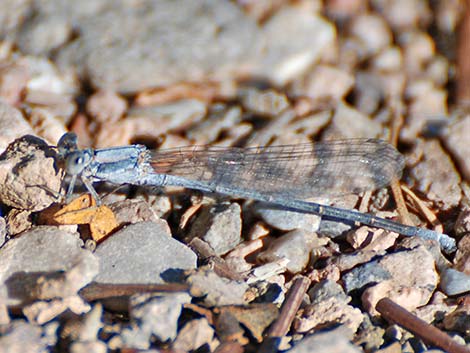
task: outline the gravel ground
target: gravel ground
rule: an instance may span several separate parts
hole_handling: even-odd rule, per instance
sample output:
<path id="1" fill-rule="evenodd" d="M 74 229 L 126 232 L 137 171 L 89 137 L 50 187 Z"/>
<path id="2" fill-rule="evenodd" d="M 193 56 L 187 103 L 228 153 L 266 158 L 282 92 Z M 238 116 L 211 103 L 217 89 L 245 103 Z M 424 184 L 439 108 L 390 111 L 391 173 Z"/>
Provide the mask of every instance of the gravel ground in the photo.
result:
<path id="1" fill-rule="evenodd" d="M 0 242 L 0 352 L 278 352 L 470 352 L 470 112 L 470 44 L 470 9 L 463 0 L 444 1 L 278 0 L 111 0 L 89 1 L 53 0 L 3 0 L 0 20 Z M 139 144 L 158 151 L 183 146 L 202 145 L 155 155 L 154 170 L 194 180 L 236 180 L 245 188 L 264 192 L 265 200 L 245 198 L 243 192 L 226 195 L 186 189 L 180 186 L 150 187 L 94 183 L 99 199 L 88 196 L 86 185 L 78 181 L 71 199 L 64 196 L 71 178 L 56 143 L 68 131 L 76 133 L 81 150 Z M 448 235 L 458 246 L 449 252 L 436 241 L 406 236 L 388 230 L 275 206 L 278 189 L 293 198 L 349 209 Z M 237 148 L 219 165 L 218 153 L 226 148 L 295 145 L 289 154 L 278 157 L 276 147 L 257 155 Z M 308 159 L 289 166 L 283 161 L 311 150 L 314 142 L 318 158 L 313 168 Z M 364 150 L 368 143 L 376 146 L 350 163 L 332 147 L 351 153 Z M 379 150 L 377 139 L 385 140 L 396 149 Z M 270 164 L 281 169 L 275 173 L 265 168 L 273 154 L 279 158 Z M 139 166 L 145 161 L 145 153 L 138 156 Z"/>

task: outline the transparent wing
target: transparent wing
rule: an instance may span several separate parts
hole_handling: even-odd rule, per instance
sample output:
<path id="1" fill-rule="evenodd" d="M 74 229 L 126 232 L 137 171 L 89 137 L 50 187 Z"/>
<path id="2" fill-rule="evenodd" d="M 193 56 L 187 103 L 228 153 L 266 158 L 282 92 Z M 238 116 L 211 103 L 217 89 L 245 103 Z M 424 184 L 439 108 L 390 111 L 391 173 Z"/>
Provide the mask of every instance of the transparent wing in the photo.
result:
<path id="1" fill-rule="evenodd" d="M 336 140 L 319 143 L 246 148 L 193 146 L 156 151 L 152 152 L 151 164 L 156 173 L 175 175 L 188 179 L 188 187 L 191 187 L 191 181 L 203 182 L 209 185 L 220 185 L 225 187 L 295 198 L 308 198 L 314 196 L 334 196 L 372 190 L 386 186 L 395 178 L 400 178 L 404 163 L 404 158 L 395 148 L 382 140 L 372 139 L 351 139 L 349 140 Z"/>

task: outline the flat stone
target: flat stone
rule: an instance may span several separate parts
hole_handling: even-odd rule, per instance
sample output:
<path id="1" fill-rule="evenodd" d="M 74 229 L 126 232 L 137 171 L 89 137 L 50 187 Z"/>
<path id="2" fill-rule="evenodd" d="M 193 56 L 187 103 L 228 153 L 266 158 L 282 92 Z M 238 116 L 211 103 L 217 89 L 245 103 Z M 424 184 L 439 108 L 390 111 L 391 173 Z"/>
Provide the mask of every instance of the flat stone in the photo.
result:
<path id="1" fill-rule="evenodd" d="M 309 352 L 324 353 L 338 352 L 345 353 L 358 353 L 362 351 L 353 344 L 351 342 L 351 338 L 347 337 L 352 335 L 348 330 L 343 327 L 340 327 L 327 332 L 314 334 L 307 337 L 294 346 L 289 352 L 294 353 L 311 353 Z"/>
<path id="2" fill-rule="evenodd" d="M 89 78 L 95 87 L 114 90 L 124 93 L 130 93 L 149 88 L 185 81 L 197 81 L 203 79 L 218 79 L 231 76 L 243 66 L 250 65 L 251 58 L 260 45 L 259 30 L 254 20 L 244 15 L 240 8 L 230 2 L 209 0 L 192 1 L 188 3 L 184 1 L 160 0 L 149 2 L 142 2 L 138 6 L 126 1 L 103 7 L 84 21 L 76 21 L 78 37 L 59 51 L 58 60 L 64 66 L 76 65 L 80 74 Z"/>
<path id="3" fill-rule="evenodd" d="M 460 271 L 454 269 L 448 268 L 441 272 L 440 287 L 443 292 L 448 295 L 451 296 L 462 294 L 470 291 L 470 275 Z"/>
<path id="4" fill-rule="evenodd" d="M 83 243 L 78 236 L 61 230 L 52 226 L 39 226 L 9 241 L 0 251 L 0 277 L 2 285 L 0 289 L 0 295 L 8 305 L 17 305 L 30 298 L 31 293 L 24 287 L 30 285 L 32 280 L 35 285 L 39 275 L 47 275 L 59 271 L 65 271 L 66 275 L 70 272 L 71 277 L 78 281 L 79 285 L 73 285 L 75 291 L 85 285 L 93 278 L 93 270 L 82 275 L 74 270 L 80 259 L 88 258 L 85 262 L 96 261 L 93 254 L 82 248 Z"/>
<path id="5" fill-rule="evenodd" d="M 389 271 L 380 265 L 379 261 L 373 261 L 357 267 L 353 269 L 349 272 L 345 274 L 342 278 L 345 289 L 348 293 L 354 290 L 363 288 L 363 287 L 372 283 L 379 283 L 385 280 L 393 278 Z"/>
<path id="6" fill-rule="evenodd" d="M 239 203 L 226 204 L 206 205 L 198 215 L 194 223 L 192 224 L 191 229 L 187 237 L 189 239 L 199 237 L 209 244 L 217 255 L 222 255 L 233 249 L 237 245 L 241 242 L 241 231 L 242 227 L 241 214 L 241 209 Z"/>
<path id="7" fill-rule="evenodd" d="M 436 265 L 433 255 L 423 246 L 418 246 L 411 250 L 401 251 L 391 254 L 386 255 L 377 261 L 377 266 L 381 267 L 391 275 L 390 279 L 381 281 L 365 290 L 362 295 L 363 306 L 373 315 L 377 315 L 375 308 L 376 303 L 382 298 L 387 297 L 409 310 L 413 310 L 428 303 L 435 289 L 437 288 L 439 277 L 435 269 Z"/>
<path id="8" fill-rule="evenodd" d="M 100 260 L 100 272 L 94 281 L 104 283 L 166 283 L 161 275 L 170 270 L 183 270 L 195 268 L 197 257 L 189 248 L 171 237 L 167 223 L 162 220 L 158 222 L 143 222 L 127 226 L 107 239 L 97 247 L 95 254 Z"/>

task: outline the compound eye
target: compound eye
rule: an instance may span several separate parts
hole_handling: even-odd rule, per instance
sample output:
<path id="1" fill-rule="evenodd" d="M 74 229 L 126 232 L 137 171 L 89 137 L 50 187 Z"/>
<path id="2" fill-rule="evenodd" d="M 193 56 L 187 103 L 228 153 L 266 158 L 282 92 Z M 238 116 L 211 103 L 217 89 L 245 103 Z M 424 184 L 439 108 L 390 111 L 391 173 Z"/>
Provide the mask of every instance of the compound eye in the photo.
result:
<path id="1" fill-rule="evenodd" d="M 72 152 L 67 158 L 66 161 L 66 170 L 67 174 L 74 175 L 80 174 L 87 165 L 90 159 L 90 156 L 82 151 Z"/>

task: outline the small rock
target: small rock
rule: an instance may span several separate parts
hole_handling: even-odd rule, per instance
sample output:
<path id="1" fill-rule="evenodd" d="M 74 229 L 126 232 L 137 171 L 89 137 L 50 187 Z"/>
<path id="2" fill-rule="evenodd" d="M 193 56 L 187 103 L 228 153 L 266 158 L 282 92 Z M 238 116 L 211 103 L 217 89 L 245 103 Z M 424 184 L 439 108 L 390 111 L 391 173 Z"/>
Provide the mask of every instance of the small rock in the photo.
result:
<path id="1" fill-rule="evenodd" d="M 257 114 L 266 115 L 272 117 L 274 117 L 281 113 L 284 110 L 290 106 L 289 102 L 286 95 L 271 89 L 265 91 L 261 91 L 257 89 L 250 88 L 244 90 L 240 93 L 241 103 L 245 109 L 249 110 Z"/>
<path id="2" fill-rule="evenodd" d="M 337 102 L 344 98 L 353 86 L 354 82 L 354 77 L 349 73 L 336 67 L 323 65 L 315 67 L 312 73 L 305 78 L 300 79 L 293 84 L 293 93 L 297 95 L 306 95 L 315 101 L 322 102 Z"/>
<path id="3" fill-rule="evenodd" d="M 192 297 L 203 297 L 205 305 L 209 307 L 227 305 L 242 305 L 246 304 L 245 294 L 248 289 L 248 285 L 243 282 L 239 282 L 220 277 L 214 271 L 200 269 L 188 277 L 187 282 L 190 286 L 190 292 Z"/>
<path id="4" fill-rule="evenodd" d="M 390 46 L 377 55 L 374 59 L 373 64 L 374 68 L 380 72 L 389 72 L 394 71 L 401 70 L 403 66 L 403 60 L 402 53 L 400 48 L 396 46 Z"/>
<path id="5" fill-rule="evenodd" d="M 447 91 L 436 87 L 434 83 L 428 80 L 417 80 L 413 82 L 408 82 L 405 94 L 410 101 L 407 116 L 406 123 L 400 133 L 400 137 L 406 141 L 414 144 L 416 139 L 425 129 L 429 124 L 446 123 L 448 114 L 447 107 Z"/>
<path id="6" fill-rule="evenodd" d="M 22 320 L 14 320 L 5 331 L 0 338 L 0 353 L 5 353 L 39 352 L 45 352 L 47 349 L 44 344 L 41 337 L 41 329 L 39 326 L 28 323 Z"/>
<path id="7" fill-rule="evenodd" d="M 347 296 L 342 287 L 337 283 L 331 280 L 327 279 L 315 284 L 308 292 L 310 299 L 312 304 L 316 304 L 326 300 L 330 298 L 335 297 L 342 301 L 349 302 L 351 298 Z"/>
<path id="8" fill-rule="evenodd" d="M 82 324 L 78 331 L 74 333 L 77 337 L 78 341 L 85 342 L 92 342 L 98 340 L 98 336 L 99 332 L 104 325 L 102 321 L 103 309 L 101 304 L 97 302 L 93 307 L 82 319 Z"/>
<path id="9" fill-rule="evenodd" d="M 283 6 L 280 10 L 275 13 L 264 25 L 262 29 L 263 40 L 266 45 L 264 49 L 265 54 L 258 68 L 257 74 L 266 76 L 273 82 L 278 85 L 283 85 L 302 74 L 321 56 L 324 49 L 332 44 L 335 36 L 333 26 L 312 11 L 291 6 Z"/>
<path id="10" fill-rule="evenodd" d="M 275 261 L 282 258 L 289 260 L 287 267 L 288 271 L 293 274 L 301 272 L 308 264 L 310 257 L 310 253 L 313 248 L 317 248 L 327 244 L 329 240 L 318 238 L 317 234 L 307 232 L 301 229 L 300 229 L 289 232 L 278 238 L 269 245 L 268 249 L 257 256 L 257 260 L 266 263 Z"/>
<path id="11" fill-rule="evenodd" d="M 427 33 L 416 31 L 409 31 L 411 32 L 406 32 L 398 38 L 403 49 L 404 67 L 410 76 L 417 76 L 424 71 L 426 65 L 436 56 L 435 49 L 435 43 L 432 37 Z"/>
<path id="12" fill-rule="evenodd" d="M 382 297 L 387 297 L 409 310 L 413 310 L 428 303 L 438 283 L 438 275 L 435 269 L 435 261 L 433 255 L 423 246 L 418 246 L 412 250 L 402 251 L 387 255 L 375 261 L 377 266 L 382 268 L 390 274 L 391 278 L 383 281 L 365 290 L 362 296 L 362 301 L 365 308 L 375 316 L 375 305 Z"/>
<path id="13" fill-rule="evenodd" d="M 3 303 L 0 303 L 0 325 L 7 325 L 10 323 L 11 319 L 8 311 L 8 307 Z"/>
<path id="14" fill-rule="evenodd" d="M 129 144 L 137 137 L 145 136 L 147 138 L 156 138 L 172 129 L 181 129 L 201 120 L 206 114 L 206 103 L 193 99 L 187 99 L 161 105 L 144 107 L 135 107 L 130 109 L 127 113 L 126 119 L 118 121 L 101 130 L 96 138 L 96 147 L 116 146 Z"/>
<path id="15" fill-rule="evenodd" d="M 462 294 L 470 291 L 470 275 L 450 268 L 441 272 L 440 289 L 446 294 L 450 296 Z"/>
<path id="16" fill-rule="evenodd" d="M 159 219 L 150 205 L 146 202 L 142 200 L 125 200 L 117 202 L 108 205 L 114 214 L 116 218 L 117 223 L 122 224 L 133 224 L 141 222 L 145 222 L 149 221 L 158 223 Z M 170 230 L 168 227 L 168 234 Z"/>
<path id="17" fill-rule="evenodd" d="M 222 307 L 217 310 L 219 316 L 230 316 L 236 319 L 237 323 L 242 324 L 258 342 L 263 342 L 263 334 L 268 326 L 278 317 L 279 311 L 278 307 L 274 303 L 253 304 L 253 303 L 246 306 L 228 306 Z M 221 333 L 218 330 L 217 334 Z"/>
<path id="18" fill-rule="evenodd" d="M 186 246 L 171 237 L 167 223 L 161 219 L 159 222 L 144 222 L 130 225 L 116 233 L 101 243 L 97 248 L 95 254 L 100 259 L 100 272 L 94 281 L 104 283 L 165 283 L 161 276 L 164 272 L 173 269 L 191 269 L 196 267 L 196 255 Z"/>
<path id="19" fill-rule="evenodd" d="M 208 243 L 214 250 L 216 255 L 222 255 L 231 250 L 241 242 L 241 230 L 242 226 L 241 215 L 241 209 L 239 203 L 232 203 L 228 205 L 226 204 L 207 205 L 203 206 L 202 210 L 198 215 L 192 226 L 187 238 L 188 239 L 199 237 Z"/>
<path id="20" fill-rule="evenodd" d="M 24 92 L 29 75 L 28 69 L 23 65 L 19 65 L 15 63 L 8 63 L 2 62 L 0 65 L 0 96 L 2 101 L 12 106 L 16 105 L 20 102 L 22 93 Z"/>
<path id="21" fill-rule="evenodd" d="M 7 225 L 5 218 L 0 216 L 0 247 L 4 245 L 4 243 L 8 240 Z"/>
<path id="22" fill-rule="evenodd" d="M 191 297 L 185 293 L 173 293 L 173 294 L 162 296 L 156 296 L 148 294 L 138 295 L 131 298 L 130 309 L 131 321 L 131 327 L 123 330 L 121 335 L 124 345 L 131 348 L 142 349 L 149 349 L 152 336 L 156 336 L 160 341 L 173 340 L 177 334 L 178 322 L 181 312 L 183 304 L 191 302 Z"/>
<path id="23" fill-rule="evenodd" d="M 344 103 L 339 103 L 336 109 L 330 125 L 325 129 L 324 138 L 327 139 L 350 138 L 378 137 L 381 134 L 382 130 L 380 123 L 361 113 L 351 106 Z M 345 125 L 349 127 L 348 129 L 344 129 Z"/>
<path id="24" fill-rule="evenodd" d="M 434 140 L 424 142 L 418 145 L 416 154 L 421 155 L 421 159 L 419 163 L 412 168 L 410 174 L 416 181 L 416 186 L 419 191 L 425 193 L 428 199 L 438 204 L 440 209 L 445 210 L 451 209 L 459 204 L 461 197 L 461 192 L 460 185 L 461 179 L 452 161 L 442 148 L 439 142 Z"/>
<path id="25" fill-rule="evenodd" d="M 34 128 L 35 132 L 41 136 L 47 141 L 54 145 L 55 145 L 60 138 L 67 132 L 67 130 L 62 119 L 59 118 L 54 112 L 47 108 L 37 107 L 32 107 L 28 112 L 27 118 L 33 128 Z"/>
<path id="26" fill-rule="evenodd" d="M 253 210 L 255 214 L 262 218 L 263 221 L 275 228 L 285 231 L 289 231 L 297 229 L 302 229 L 310 233 L 318 231 L 321 219 L 318 215 L 285 210 L 275 205 L 260 202 L 256 202 L 253 206 Z"/>
<path id="27" fill-rule="evenodd" d="M 354 249 L 363 248 L 363 250 L 372 251 L 376 251 L 377 253 L 381 253 L 393 246 L 399 234 L 381 229 L 372 229 L 371 227 L 363 226 L 352 232 L 347 235 L 347 240 Z"/>
<path id="28" fill-rule="evenodd" d="M 30 322 L 34 322 L 41 325 L 50 321 L 67 311 L 69 311 L 77 315 L 83 314 L 87 312 L 91 309 L 90 305 L 84 302 L 82 298 L 77 295 L 61 299 L 56 299 L 49 301 L 37 301 L 23 308 L 23 314 L 27 317 Z"/>
<path id="29" fill-rule="evenodd" d="M 470 147 L 467 141 L 468 134 L 467 133 L 470 129 L 470 113 L 460 118 L 450 125 L 443 136 L 447 150 L 450 151 L 453 158 L 457 163 L 460 170 L 466 180 L 470 180 Z"/>
<path id="30" fill-rule="evenodd" d="M 25 119 L 20 111 L 5 103 L 0 102 L 0 131 L 2 132 L 0 138 L 0 151 L 4 151 L 11 142 L 15 139 L 17 139 L 24 135 L 30 134 L 34 134 L 34 132 L 29 124 Z"/>
<path id="31" fill-rule="evenodd" d="M 363 14 L 365 15 L 355 16 L 353 19 L 350 30 L 352 35 L 357 37 L 367 50 L 368 55 L 373 55 L 378 53 L 385 48 L 387 48 L 392 42 L 393 35 L 387 23 L 381 16 L 372 14 Z"/>
<path id="32" fill-rule="evenodd" d="M 357 267 L 345 274 L 342 278 L 343 284 L 345 288 L 346 292 L 350 292 L 354 290 L 361 289 L 366 286 L 375 283 L 379 283 L 383 281 L 391 279 L 392 275 L 384 267 L 380 266 L 378 261 L 373 261 Z"/>
<path id="33" fill-rule="evenodd" d="M 350 333 L 345 327 L 340 327 L 326 332 L 316 333 L 307 337 L 296 344 L 293 348 L 288 351 L 291 353 L 308 353 L 312 352 L 319 353 L 329 353 L 333 352 L 350 353 L 358 353 L 362 351 L 351 343 Z"/>
<path id="34" fill-rule="evenodd" d="M 18 35 L 16 43 L 23 52 L 27 52 L 38 56 L 47 55 L 53 50 L 64 44 L 72 33 L 72 26 L 67 21 L 65 16 L 57 15 L 55 16 L 47 16 L 47 18 L 41 18 L 41 16 L 32 16 L 32 18 Z"/>
<path id="35" fill-rule="evenodd" d="M 0 184 L 3 186 L 0 189 L 0 199 L 2 203 L 15 208 L 32 211 L 40 211 L 57 201 L 57 197 L 61 189 L 61 173 L 57 170 L 54 151 L 46 142 L 36 137 L 27 135 L 16 140 L 9 145 L 7 149 L 0 157 Z"/>
<path id="36" fill-rule="evenodd" d="M 341 324 L 350 329 L 352 333 L 355 333 L 364 319 L 363 313 L 358 309 L 348 305 L 350 299 L 348 296 L 346 300 L 340 296 L 334 296 L 321 301 L 310 304 L 301 309 L 300 314 L 294 321 L 294 328 L 297 333 L 305 333 L 313 329 L 322 329 L 335 326 Z"/>
<path id="37" fill-rule="evenodd" d="M 94 257 L 88 251 L 82 248 L 83 243 L 77 236 L 52 226 L 38 226 L 32 230 L 24 233 L 20 236 L 9 241 L 0 251 L 0 277 L 2 285 L 0 288 L 1 297 L 3 297 L 9 305 L 18 304 L 25 300 L 29 300 L 28 294 L 24 286 L 28 283 L 24 281 L 25 277 L 36 279 L 38 273 L 43 274 L 56 271 L 65 271 L 67 276 L 69 275 L 71 280 L 76 274 L 80 284 L 76 287 L 72 284 L 75 289 L 83 285 L 93 277 L 92 265 L 89 270 L 84 275 L 74 273 L 80 266 L 74 268 L 77 264 L 77 260 L 87 258 L 93 262 L 90 257 Z M 84 263 L 84 269 L 90 264 Z M 71 269 L 70 274 L 66 273 Z"/>
<path id="38" fill-rule="evenodd" d="M 30 211 L 22 210 L 13 208 L 7 213 L 6 221 L 10 236 L 14 236 L 26 231 L 32 228 L 33 224 L 32 217 L 32 212 Z"/>
<path id="39" fill-rule="evenodd" d="M 72 342 L 69 349 L 70 353 L 105 353 L 108 351 L 107 346 L 104 342 L 100 341 L 90 341 L 86 342 Z"/>
<path id="40" fill-rule="evenodd" d="M 461 271 L 465 273 L 470 274 L 470 235 L 468 232 L 464 232 L 465 235 L 461 238 L 458 244 L 458 248 L 453 261 L 455 265 L 454 267 L 456 270 Z M 467 210 L 465 218 L 467 218 L 465 222 L 468 222 L 468 212 Z M 459 215 L 459 219 L 461 219 L 462 213 Z M 459 221 L 458 219 L 456 223 L 456 228 Z M 459 234 L 458 232 L 455 233 Z M 459 224 L 462 225 L 462 223 Z M 468 226 L 468 224 L 465 225 Z"/>
<path id="41" fill-rule="evenodd" d="M 92 95 L 87 101 L 86 108 L 88 114 L 94 118 L 97 122 L 101 123 L 110 124 L 115 122 L 119 120 L 123 115 L 126 111 L 128 107 L 127 101 L 116 93 L 111 91 L 101 90 Z"/>
<path id="42" fill-rule="evenodd" d="M 176 350 L 180 350 L 185 352 L 194 351 L 204 345 L 208 347 L 215 347 L 218 341 L 214 340 L 214 330 L 209 324 L 206 318 L 201 318 L 199 319 L 191 320 L 182 327 L 177 336 L 173 344 L 172 348 Z"/>
<path id="43" fill-rule="evenodd" d="M 186 134 L 188 138 L 195 141 L 199 144 L 208 144 L 217 140 L 221 134 L 231 129 L 242 122 L 242 110 L 240 106 L 228 107 L 224 105 L 214 105 L 211 106 L 207 116 L 200 123 L 189 128 Z"/>
<path id="44" fill-rule="evenodd" d="M 395 30 L 402 30 L 408 28 L 412 28 L 425 25 L 431 20 L 432 13 L 428 3 L 418 0 L 404 0 L 400 1 L 384 1 L 377 4 L 377 10 L 381 13 Z"/>
<path id="45" fill-rule="evenodd" d="M 446 315 L 443 321 L 444 326 L 446 330 L 460 332 L 466 334 L 470 331 L 470 309 L 467 305 L 463 305 L 454 311 Z"/>
<path id="46" fill-rule="evenodd" d="M 58 321 L 52 321 L 44 325 L 43 326 L 43 342 L 44 342 L 50 347 L 56 346 L 59 339 L 59 337 L 58 333 L 61 327 L 61 323 L 57 320 Z"/>

